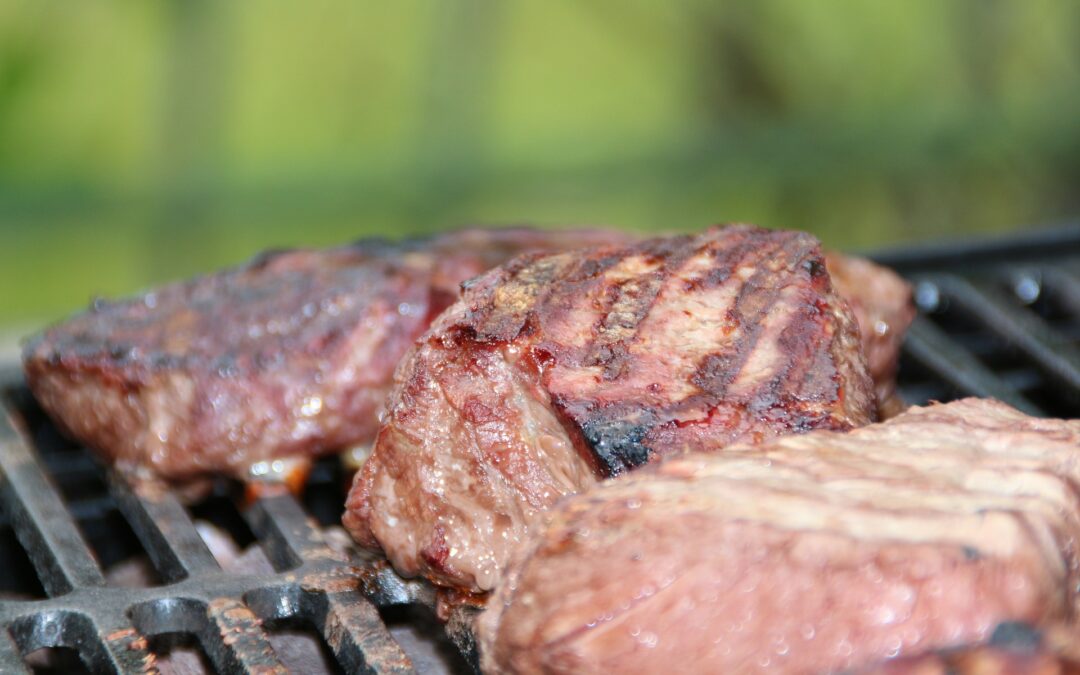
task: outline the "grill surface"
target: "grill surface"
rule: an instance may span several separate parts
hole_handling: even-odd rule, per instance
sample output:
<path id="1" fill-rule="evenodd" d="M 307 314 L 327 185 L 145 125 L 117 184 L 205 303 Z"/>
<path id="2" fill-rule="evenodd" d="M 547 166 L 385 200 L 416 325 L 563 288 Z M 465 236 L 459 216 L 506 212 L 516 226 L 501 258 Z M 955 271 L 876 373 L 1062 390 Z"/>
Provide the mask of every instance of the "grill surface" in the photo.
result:
<path id="1" fill-rule="evenodd" d="M 4 391 L 5 413 L 0 419 L 0 503 L 5 517 L 0 538 L 0 569 L 8 573 L 0 588 L 33 593 L 35 584 L 25 581 L 27 557 L 46 597 L 0 601 L 0 673 L 30 672 L 22 656 L 42 648 L 71 647 L 91 672 L 142 673 L 154 667 L 148 637 L 178 634 L 194 638 L 215 670 L 225 673 L 286 673 L 269 642 L 264 624 L 286 620 L 313 628 L 344 672 L 413 673 L 413 664 L 390 634 L 378 610 L 402 606 L 434 607 L 435 595 L 425 584 L 400 580 L 386 566 L 327 546 L 319 522 L 309 514 L 322 512 L 324 522 L 337 519 L 344 500 L 342 478 L 330 462 L 321 463 L 308 485 L 313 499 L 304 505 L 288 494 L 262 497 L 243 509 L 243 496 L 221 483 L 201 505 L 185 508 L 172 492 L 152 483 L 133 484 L 117 472 L 100 468 L 85 452 L 64 442 L 15 379 Z M 224 572 L 195 528 L 192 516 L 214 516 L 220 526 L 236 529 L 227 516 L 240 513 L 276 571 L 272 576 Z M 101 569 L 145 550 L 161 583 L 150 587 L 120 587 L 109 584 Z M 468 634 L 454 634 L 464 654 L 472 655 Z"/>
<path id="2" fill-rule="evenodd" d="M 227 673 L 286 672 L 268 639 L 268 631 L 282 622 L 303 624 L 322 637 L 333 659 L 346 672 L 411 673 L 414 665 L 391 635 L 381 611 L 396 607 L 434 607 L 436 595 L 425 584 L 400 580 L 382 564 L 328 546 L 321 526 L 337 522 L 344 499 L 345 478 L 333 460 L 316 465 L 303 503 L 287 495 L 264 497 L 247 506 L 235 487 L 220 482 L 203 502 L 187 508 L 168 490 L 151 484 L 134 485 L 121 475 L 101 468 L 87 453 L 60 438 L 21 385 L 17 369 L 1 373 L 4 412 L 0 422 L 0 592 L 0 673 L 30 672 L 23 657 L 40 648 L 71 647 L 90 671 L 132 673 L 153 669 L 155 636 L 184 635 L 197 641 L 214 669 Z M 875 257 L 913 280 L 921 313 L 908 335 L 901 364 L 900 390 L 912 404 L 970 395 L 995 397 L 1033 414 L 1080 418 L 1080 225 L 993 243 L 893 252 Z M 276 571 L 269 575 L 224 572 L 196 530 L 193 519 L 209 520 L 234 534 L 239 544 L 258 542 Z M 138 588 L 111 586 L 102 570 L 145 552 L 160 583 Z M 469 662 L 475 663 L 472 642 L 458 619 L 449 632 Z"/>

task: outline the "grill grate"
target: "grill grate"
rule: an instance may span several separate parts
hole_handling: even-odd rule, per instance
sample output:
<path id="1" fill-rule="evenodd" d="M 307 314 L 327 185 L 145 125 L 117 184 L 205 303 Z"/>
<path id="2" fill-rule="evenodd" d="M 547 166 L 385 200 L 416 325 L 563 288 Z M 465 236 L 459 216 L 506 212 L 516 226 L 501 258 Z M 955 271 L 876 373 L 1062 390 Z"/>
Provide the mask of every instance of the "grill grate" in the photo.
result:
<path id="1" fill-rule="evenodd" d="M 1021 238 L 988 243 L 877 255 L 877 259 L 897 270 L 913 282 L 920 314 L 909 332 L 904 346 L 899 381 L 901 393 L 911 403 L 976 396 L 997 398 L 1033 415 L 1080 418 L 1080 226 L 1069 226 Z"/>
<path id="2" fill-rule="evenodd" d="M 23 392 L 14 392 L 0 421 L 0 500 L 6 520 L 31 561 L 46 597 L 38 599 L 0 599 L 0 669 L 4 673 L 30 672 L 22 656 L 42 648 L 73 648 L 92 672 L 142 673 L 154 663 L 146 637 L 171 634 L 193 635 L 216 671 L 227 673 L 263 673 L 286 672 L 270 644 L 262 623 L 289 619 L 314 627 L 345 672 L 413 673 L 413 664 L 389 631 L 378 609 L 402 605 L 434 606 L 434 593 L 420 583 L 401 581 L 383 565 L 365 561 L 329 547 L 318 525 L 292 495 L 260 497 L 243 514 L 275 570 L 271 576 L 224 572 L 197 531 L 190 514 L 171 491 L 150 483 L 134 485 L 117 472 L 107 471 L 107 493 L 66 505 L 60 484 L 87 485 L 100 470 L 93 461 L 77 463 L 53 473 L 44 457 L 62 460 L 73 454 L 55 446 L 34 448 L 29 440 L 42 437 L 26 421 L 41 417 Z M 163 584 L 149 588 L 109 587 L 97 558 L 116 554 L 94 554 L 79 529 L 115 512 L 122 516 L 149 557 Z M 107 540 L 109 532 L 96 532 Z"/>
<path id="3" fill-rule="evenodd" d="M 285 672 L 268 638 L 268 627 L 286 619 L 306 624 L 322 637 L 332 657 L 345 672 L 410 673 L 414 665 L 390 632 L 380 611 L 406 607 L 435 608 L 436 594 L 425 584 L 400 580 L 385 565 L 329 546 L 320 524 L 336 523 L 344 498 L 344 478 L 333 460 L 316 465 L 303 503 L 287 495 L 267 496 L 238 511 L 242 498 L 223 482 L 199 505 L 185 508 L 169 490 L 150 484 L 133 485 L 124 476 L 102 469 L 87 453 L 63 440 L 22 388 L 17 370 L 0 376 L 5 410 L 0 419 L 0 552 L 1 588 L 41 597 L 0 600 L 0 673 L 30 672 L 24 656 L 40 648 L 71 647 L 92 672 L 142 673 L 155 663 L 151 639 L 178 633 L 195 638 L 215 670 L 226 673 Z M 901 394 L 913 404 L 971 395 L 996 397 L 1032 414 L 1080 418 L 1080 227 L 1069 227 L 1011 241 L 891 253 L 876 257 L 913 280 L 921 312 L 906 341 L 899 380 Z M 224 572 L 197 531 L 193 518 L 226 518 L 232 513 L 236 522 L 218 522 L 260 544 L 275 571 L 271 575 Z M 135 588 L 110 586 L 102 570 L 145 551 L 161 583 Z M 462 616 L 457 616 L 448 632 L 472 664 L 476 657 Z"/>

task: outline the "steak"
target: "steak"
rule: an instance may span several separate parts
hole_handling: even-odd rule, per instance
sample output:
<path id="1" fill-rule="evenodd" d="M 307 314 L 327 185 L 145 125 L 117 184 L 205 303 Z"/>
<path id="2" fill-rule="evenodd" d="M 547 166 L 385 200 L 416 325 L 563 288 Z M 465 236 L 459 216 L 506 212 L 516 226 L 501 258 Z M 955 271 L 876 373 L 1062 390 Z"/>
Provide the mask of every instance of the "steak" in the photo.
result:
<path id="1" fill-rule="evenodd" d="M 680 451 L 826 428 L 844 430 L 870 423 L 876 414 L 872 388 L 850 309 L 833 291 L 818 242 L 808 234 L 738 225 L 708 230 L 702 233 L 559 254 L 520 257 L 467 283 L 461 300 L 439 317 L 400 366 L 373 453 L 353 483 L 343 524 L 363 546 L 381 548 L 402 575 L 422 574 L 438 584 L 475 593 L 492 589 L 511 550 L 525 537 L 535 517 L 565 495 L 583 491 L 598 481 Z"/>
<path id="2" fill-rule="evenodd" d="M 970 399 L 911 410 L 886 422 L 843 433 L 823 431 L 671 459 L 658 467 L 623 477 L 561 502 L 517 553 L 477 627 L 486 672 L 666 672 L 673 663 L 685 672 L 827 673 L 863 668 L 887 658 L 913 656 L 988 640 L 1002 623 L 1022 622 L 1037 626 L 1072 618 L 1076 609 L 1077 545 L 1080 540 L 1080 421 L 1034 419 L 995 401 Z"/>
<path id="3" fill-rule="evenodd" d="M 379 412 L 397 362 L 437 314 L 456 299 L 460 282 L 522 252 L 553 250 L 628 239 L 624 234 L 599 231 L 552 232 L 514 229 L 463 231 L 403 244 L 369 240 L 333 249 L 269 252 L 242 266 L 153 290 L 140 296 L 113 302 L 96 301 L 90 310 L 49 329 L 26 344 L 23 361 L 28 383 L 45 410 L 70 434 L 124 468 L 146 471 L 179 481 L 219 472 L 241 477 L 265 472 L 284 458 L 304 458 L 373 440 Z"/>
<path id="4" fill-rule="evenodd" d="M 874 381 L 879 413 L 882 418 L 890 417 L 902 411 L 905 405 L 896 392 L 895 379 L 903 337 L 916 315 L 911 286 L 893 271 L 862 258 L 829 252 L 826 256 L 826 263 L 836 292 L 849 303 L 859 325 L 863 350 L 866 357 L 870 374 Z"/>

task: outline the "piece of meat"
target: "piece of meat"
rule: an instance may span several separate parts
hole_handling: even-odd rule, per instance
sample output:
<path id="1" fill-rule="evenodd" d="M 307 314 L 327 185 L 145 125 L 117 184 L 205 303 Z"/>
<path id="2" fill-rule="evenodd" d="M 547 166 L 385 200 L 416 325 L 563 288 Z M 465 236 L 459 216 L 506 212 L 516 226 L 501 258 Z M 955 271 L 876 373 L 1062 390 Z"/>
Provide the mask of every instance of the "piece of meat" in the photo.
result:
<path id="1" fill-rule="evenodd" d="M 88 311 L 51 328 L 29 342 L 23 354 L 28 384 L 44 408 L 69 434 L 125 468 L 139 469 L 180 481 L 218 472 L 244 477 L 254 465 L 256 475 L 283 464 L 281 458 L 311 456 L 371 440 L 394 368 L 404 353 L 437 314 L 457 298 L 459 283 L 517 254 L 626 240 L 626 234 L 600 231 L 549 232 L 517 229 L 461 231 L 424 240 L 397 243 L 369 240 L 334 249 L 269 252 L 240 267 L 159 288 L 138 297 L 112 302 L 98 302 Z"/>
<path id="2" fill-rule="evenodd" d="M 675 664 L 683 672 L 803 674 L 837 672 L 866 667 L 885 658 L 914 655 L 985 641 L 1002 622 L 1044 623 L 1071 619 L 1076 613 L 1077 543 L 1080 539 L 1080 421 L 1033 419 L 996 401 L 970 399 L 911 410 L 886 422 L 843 433 L 823 431 L 670 459 L 656 468 L 625 476 L 563 501 L 518 553 L 477 625 L 485 672 L 531 673 L 667 672 Z"/>
<path id="3" fill-rule="evenodd" d="M 848 301 L 859 325 L 862 344 L 870 374 L 874 381 L 880 417 L 885 419 L 901 412 L 906 406 L 897 393 L 895 379 L 903 337 L 916 315 L 911 286 L 893 271 L 862 258 L 827 252 L 826 264 L 837 293 Z"/>
<path id="4" fill-rule="evenodd" d="M 873 394 L 851 312 L 832 289 L 818 243 L 811 235 L 741 225 L 709 229 L 703 233 L 553 255 L 521 257 L 468 283 L 461 299 L 438 319 L 401 364 L 373 453 L 354 482 L 343 523 L 365 546 L 382 548 L 400 574 L 426 576 L 435 583 L 476 593 L 491 590 L 512 548 L 525 537 L 534 518 L 562 496 L 587 489 L 599 480 L 682 450 L 823 428 L 848 429 L 873 421 Z"/>

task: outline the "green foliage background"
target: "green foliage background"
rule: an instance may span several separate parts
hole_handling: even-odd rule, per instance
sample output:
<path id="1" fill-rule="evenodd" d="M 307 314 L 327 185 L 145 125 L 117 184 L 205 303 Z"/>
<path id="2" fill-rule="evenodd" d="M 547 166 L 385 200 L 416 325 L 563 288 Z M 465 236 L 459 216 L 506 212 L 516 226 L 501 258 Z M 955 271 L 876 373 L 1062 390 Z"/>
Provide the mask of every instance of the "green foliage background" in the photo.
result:
<path id="1" fill-rule="evenodd" d="M 746 2 L 615 0 L 346 2 L 342 0 L 237 2 L 202 0 L 0 0 L 0 323 L 29 325 L 81 307 L 92 294 L 112 295 L 240 260 L 267 246 L 334 243 L 368 234 L 398 236 L 468 223 L 609 224 L 642 230 L 689 229 L 728 219 L 811 230 L 834 246 L 854 249 L 1051 222 L 1077 214 L 1080 168 L 1080 3 L 1050 0 L 904 0 L 761 0 Z"/>

